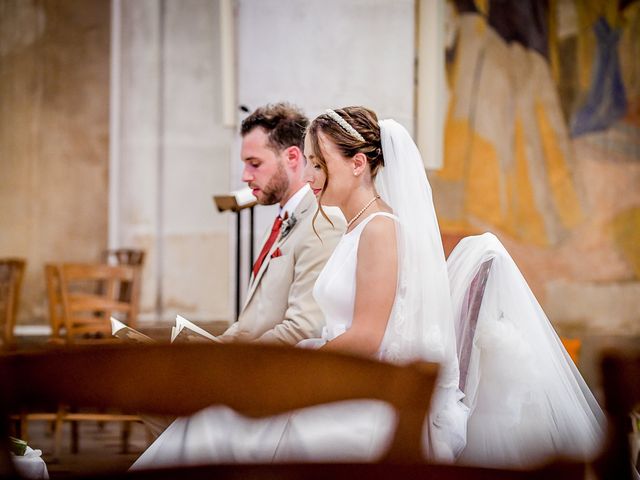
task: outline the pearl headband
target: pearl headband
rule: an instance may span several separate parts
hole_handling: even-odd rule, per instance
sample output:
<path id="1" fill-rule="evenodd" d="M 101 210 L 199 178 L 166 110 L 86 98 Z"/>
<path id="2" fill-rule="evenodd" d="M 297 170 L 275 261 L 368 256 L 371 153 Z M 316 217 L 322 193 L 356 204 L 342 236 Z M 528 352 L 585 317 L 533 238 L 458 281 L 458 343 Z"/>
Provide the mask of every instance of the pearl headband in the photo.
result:
<path id="1" fill-rule="evenodd" d="M 324 111 L 330 118 L 336 122 L 339 126 L 353 137 L 357 139 L 362 142 L 366 142 L 365 141 L 364 137 L 352 126 L 343 118 L 332 109 L 328 109 Z"/>

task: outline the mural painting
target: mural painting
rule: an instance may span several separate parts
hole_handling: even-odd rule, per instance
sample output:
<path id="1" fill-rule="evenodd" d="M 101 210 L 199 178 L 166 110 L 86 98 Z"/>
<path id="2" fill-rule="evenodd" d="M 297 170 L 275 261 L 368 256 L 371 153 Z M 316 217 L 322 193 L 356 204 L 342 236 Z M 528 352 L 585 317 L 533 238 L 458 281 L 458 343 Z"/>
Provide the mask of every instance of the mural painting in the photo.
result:
<path id="1" fill-rule="evenodd" d="M 587 286 L 624 284 L 624 288 L 639 288 L 640 267 L 640 1 L 554 0 L 484 1 L 458 0 L 449 2 L 447 65 L 449 104 L 445 127 L 445 155 L 443 168 L 429 173 L 445 240 L 491 229 L 504 241 L 528 279 L 536 295 L 548 306 L 553 321 L 553 299 L 572 286 L 587 295 Z M 640 333 L 637 321 L 633 331 Z"/>

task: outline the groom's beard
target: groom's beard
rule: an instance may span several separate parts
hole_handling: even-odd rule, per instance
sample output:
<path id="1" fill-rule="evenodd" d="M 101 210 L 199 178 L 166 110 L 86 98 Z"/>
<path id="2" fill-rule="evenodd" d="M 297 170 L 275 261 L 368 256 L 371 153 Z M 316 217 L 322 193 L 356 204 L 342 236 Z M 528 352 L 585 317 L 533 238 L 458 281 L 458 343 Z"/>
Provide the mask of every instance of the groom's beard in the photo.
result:
<path id="1" fill-rule="evenodd" d="M 260 189 L 262 198 L 258 197 L 258 203 L 264 205 L 272 205 L 280 202 L 285 195 L 289 188 L 289 180 L 287 176 L 286 171 L 282 163 L 279 163 L 277 171 L 274 174 L 269 180 L 267 184 L 264 188 Z"/>

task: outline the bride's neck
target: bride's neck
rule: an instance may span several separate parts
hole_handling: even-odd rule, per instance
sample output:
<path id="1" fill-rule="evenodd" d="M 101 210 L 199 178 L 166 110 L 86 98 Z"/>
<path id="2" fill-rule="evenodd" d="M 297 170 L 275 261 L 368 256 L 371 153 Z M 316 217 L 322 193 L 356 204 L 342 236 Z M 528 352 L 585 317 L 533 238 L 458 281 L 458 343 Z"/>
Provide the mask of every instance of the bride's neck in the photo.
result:
<path id="1" fill-rule="evenodd" d="M 348 196 L 340 207 L 347 222 L 351 221 L 376 195 L 375 189 L 371 188 L 362 187 L 355 190 Z M 361 217 L 367 216 L 367 214 L 374 206 L 372 203 L 366 211 L 362 213 Z"/>

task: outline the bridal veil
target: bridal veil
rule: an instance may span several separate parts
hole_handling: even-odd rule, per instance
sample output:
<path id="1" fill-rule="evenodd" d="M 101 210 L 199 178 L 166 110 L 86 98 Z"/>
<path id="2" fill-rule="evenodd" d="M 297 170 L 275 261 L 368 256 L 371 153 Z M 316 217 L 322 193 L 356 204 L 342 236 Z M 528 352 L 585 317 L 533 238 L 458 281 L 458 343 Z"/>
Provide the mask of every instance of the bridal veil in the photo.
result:
<path id="1" fill-rule="evenodd" d="M 429 421 L 425 423 L 425 455 L 440 461 L 453 461 L 465 444 L 467 409 L 460 401 L 462 395 L 458 388 L 459 373 L 447 269 L 430 187 L 419 151 L 406 129 L 394 120 L 381 120 L 380 125 L 384 167 L 376 176 L 376 187 L 383 200 L 392 207 L 395 215 L 399 218 L 398 239 L 399 274 L 396 299 L 381 348 L 382 359 L 392 361 L 408 361 L 419 359 L 440 363 L 440 372 L 431 405 Z"/>
<path id="2" fill-rule="evenodd" d="M 604 415 L 514 262 L 495 236 L 490 234 L 462 239 L 446 263 L 430 187 L 419 151 L 408 132 L 394 120 L 382 120 L 380 124 L 385 167 L 377 175 L 376 186 L 381 196 L 392 208 L 399 219 L 398 236 L 399 279 L 396 299 L 381 349 L 382 359 L 399 362 L 420 359 L 440 363 L 441 369 L 425 430 L 425 455 L 439 461 L 453 461 L 464 448 L 459 460 L 463 463 L 499 467 L 527 467 L 561 455 L 587 459 L 596 455 L 604 436 Z M 476 306 L 477 323 L 471 331 L 465 321 L 470 305 L 469 290 L 478 286 L 478 272 L 483 272 L 481 296 Z M 456 342 L 461 346 L 466 338 L 469 348 L 457 351 Z M 459 353 L 464 377 L 460 382 Z"/>

